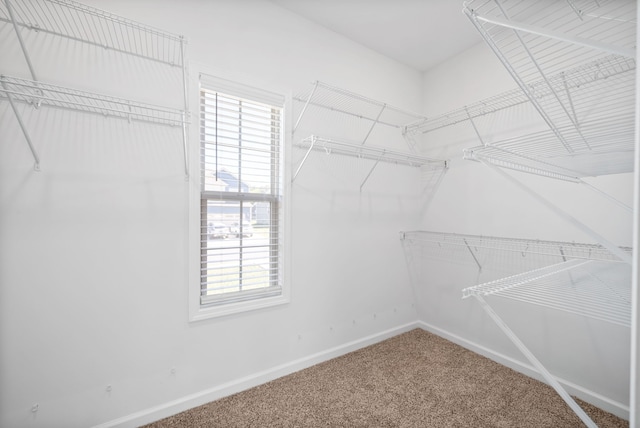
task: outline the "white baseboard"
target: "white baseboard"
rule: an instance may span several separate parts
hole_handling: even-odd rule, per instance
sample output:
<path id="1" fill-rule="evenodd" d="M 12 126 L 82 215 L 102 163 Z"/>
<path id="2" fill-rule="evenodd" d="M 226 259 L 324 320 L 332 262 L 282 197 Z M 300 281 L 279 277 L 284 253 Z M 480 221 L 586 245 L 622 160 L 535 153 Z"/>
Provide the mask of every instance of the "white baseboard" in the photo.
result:
<path id="1" fill-rule="evenodd" d="M 419 320 L 418 325 L 423 329 L 446 339 L 463 347 L 486 357 L 503 365 L 530 377 L 546 383 L 542 376 L 532 365 L 519 361 L 461 337 Z M 613 400 L 564 379 L 556 377 L 556 379 L 568 393 L 596 406 L 606 411 L 624 419 L 629 420 L 630 411 L 629 406 Z"/>
<path id="2" fill-rule="evenodd" d="M 387 339 L 416 328 L 424 328 L 416 321 L 387 330 L 296 360 L 205 390 L 181 398 L 170 402 L 94 426 L 94 428 L 133 428 L 156 421 L 207 403 L 271 381 L 281 377 L 360 349 Z"/>
<path id="3" fill-rule="evenodd" d="M 416 328 L 420 328 L 435 334 L 528 376 L 544 382 L 542 376 L 530 365 L 514 359 L 427 323 L 420 321 L 416 321 L 372 335 L 293 361 L 193 394 L 181 398 L 173 401 L 95 426 L 94 428 L 132 428 L 149 423 L 242 391 L 354 351 Z M 629 407 L 561 378 L 556 378 L 570 394 L 578 397 L 602 409 L 627 420 L 629 419 Z"/>

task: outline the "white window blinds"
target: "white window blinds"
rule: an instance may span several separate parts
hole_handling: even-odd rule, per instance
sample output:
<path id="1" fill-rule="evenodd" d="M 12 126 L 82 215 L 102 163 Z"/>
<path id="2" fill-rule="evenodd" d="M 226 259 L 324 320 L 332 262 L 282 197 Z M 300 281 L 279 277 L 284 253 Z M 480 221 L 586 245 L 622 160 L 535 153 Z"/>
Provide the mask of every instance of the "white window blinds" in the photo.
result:
<path id="1" fill-rule="evenodd" d="M 280 269 L 281 191 L 281 131 L 283 98 L 270 93 L 201 74 L 200 82 L 201 190 L 201 261 L 200 306 L 210 306 L 276 296 L 282 293 Z"/>

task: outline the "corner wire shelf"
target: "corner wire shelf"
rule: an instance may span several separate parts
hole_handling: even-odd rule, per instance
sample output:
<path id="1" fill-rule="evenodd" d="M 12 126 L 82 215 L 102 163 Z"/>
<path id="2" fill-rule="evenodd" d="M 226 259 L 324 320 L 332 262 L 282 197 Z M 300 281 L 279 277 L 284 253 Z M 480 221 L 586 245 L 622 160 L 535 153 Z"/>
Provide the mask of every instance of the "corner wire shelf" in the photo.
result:
<path id="1" fill-rule="evenodd" d="M 2 94 L 9 100 L 35 161 L 35 169 L 39 170 L 39 158 L 24 124 L 14 104 L 14 99 L 34 103 L 37 108 L 40 102 L 53 106 L 97 113 L 154 123 L 182 126 L 182 139 L 184 155 L 184 168 L 187 178 L 189 174 L 187 155 L 187 79 L 185 65 L 185 52 L 186 40 L 182 37 L 70 0 L 3 0 L 0 4 L 0 22 L 6 22 L 13 26 L 32 78 L 30 81 L 2 76 Z M 54 86 L 40 82 L 37 76 L 22 36 L 22 30 L 40 32 L 57 36 L 175 67 L 181 67 L 184 110 L 180 111 L 88 92 Z M 44 93 L 45 87 L 53 93 L 49 94 Z M 26 100 L 28 92 L 32 95 Z"/>
<path id="2" fill-rule="evenodd" d="M 521 0 L 474 0 L 465 3 L 464 11 L 518 85 L 521 93 L 510 91 L 408 128 L 408 133 L 425 133 L 466 120 L 470 121 L 481 145 L 464 150 L 464 158 L 479 161 L 489 166 L 627 262 L 631 264 L 631 257 L 619 251 L 617 246 L 552 203 L 539 193 L 503 170 L 508 169 L 581 184 L 631 213 L 630 207 L 582 180 L 587 177 L 633 172 L 635 133 L 635 51 L 636 3 L 632 2 L 569 0 L 565 2 Z M 528 102 L 539 115 L 546 128 L 487 144 L 475 125 L 474 119 Z"/>
<path id="3" fill-rule="evenodd" d="M 377 126 L 398 131 L 398 137 L 404 137 L 404 129 L 408 123 L 424 120 L 423 116 L 403 110 L 344 89 L 338 88 L 316 80 L 311 89 L 293 97 L 294 101 L 301 104 L 301 109 L 293 128 L 293 133 L 300 130 L 303 119 L 308 116 L 316 116 L 325 111 L 357 122 L 359 126 L 357 140 L 349 139 L 323 137 L 313 134 L 293 144 L 298 147 L 306 150 L 293 175 L 292 181 L 295 180 L 312 151 L 322 151 L 328 154 L 337 154 L 372 160 L 374 163 L 360 186 L 360 191 L 379 163 L 383 162 L 412 167 L 426 167 L 427 170 L 440 172 L 434 181 L 437 188 L 448 166 L 448 161 L 421 156 L 415 152 L 415 147 L 411 145 L 409 140 L 404 139 L 409 146 L 409 153 L 366 144 Z M 335 124 L 331 121 L 322 127 L 321 132 L 326 133 L 327 129 Z M 311 113 L 309 109 L 315 109 L 315 113 Z"/>
<path id="4" fill-rule="evenodd" d="M 428 247 L 437 253 L 444 252 L 449 257 L 471 258 L 480 272 L 489 263 L 503 263 L 510 258 L 503 255 L 516 255 L 518 259 L 532 256 L 539 266 L 533 269 L 463 289 L 463 298 L 474 297 L 489 316 L 588 427 L 597 427 L 584 411 L 564 389 L 557 380 L 539 361 L 485 300 L 486 296 L 497 296 L 592 318 L 630 328 L 631 320 L 631 268 L 600 245 L 567 242 L 493 237 L 424 231 L 400 232 L 403 245 L 418 245 Z M 621 246 L 620 251 L 631 253 L 631 248 Z M 420 251 L 428 256 L 429 251 Z"/>
<path id="5" fill-rule="evenodd" d="M 530 100 L 521 89 L 508 91 L 438 116 L 407 126 L 406 133 L 413 138 L 449 126 L 469 121 L 482 145 L 463 150 L 465 159 L 489 162 L 499 166 L 532 174 L 579 183 L 585 177 L 627 172 L 633 171 L 634 129 L 634 85 L 636 60 L 613 55 L 609 55 L 599 59 L 562 72 L 546 80 L 541 80 L 528 84 L 529 92 L 534 94 L 538 103 L 546 105 L 555 93 L 571 102 L 572 109 L 579 121 L 581 135 L 589 140 L 589 147 L 585 146 L 582 138 L 575 137 L 567 140 L 572 148 L 570 152 L 560 143 L 554 131 L 548 129 L 493 143 L 486 143 L 475 124 L 475 119 L 522 105 L 531 105 Z M 571 134 L 572 124 L 559 129 L 562 133 Z"/>
<path id="6" fill-rule="evenodd" d="M 548 127 L 550 131 L 492 144 L 502 150 L 500 160 L 504 164 L 506 152 L 511 152 L 511 168 L 543 175 L 548 164 L 575 171 L 575 175 L 580 177 L 629 172 L 633 169 L 635 69 L 636 2 L 569 0 L 565 2 L 518 0 L 475 0 L 464 3 L 464 12 L 508 71 Z M 488 160 L 495 151 L 493 147 L 482 154 Z M 483 151 L 479 148 L 473 148 L 474 155 L 478 155 Z"/>

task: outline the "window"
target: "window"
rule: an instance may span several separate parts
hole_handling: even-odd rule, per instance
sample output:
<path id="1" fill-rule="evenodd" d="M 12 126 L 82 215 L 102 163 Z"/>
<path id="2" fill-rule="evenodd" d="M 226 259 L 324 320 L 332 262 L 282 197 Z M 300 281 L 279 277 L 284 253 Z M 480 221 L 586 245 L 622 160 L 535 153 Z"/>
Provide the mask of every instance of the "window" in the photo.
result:
<path id="1" fill-rule="evenodd" d="M 284 97 L 205 75 L 200 75 L 200 169 L 201 173 L 200 206 L 200 289 L 199 302 L 200 310 L 209 309 L 212 315 L 226 313 L 283 302 L 282 269 L 282 161 L 281 156 Z"/>

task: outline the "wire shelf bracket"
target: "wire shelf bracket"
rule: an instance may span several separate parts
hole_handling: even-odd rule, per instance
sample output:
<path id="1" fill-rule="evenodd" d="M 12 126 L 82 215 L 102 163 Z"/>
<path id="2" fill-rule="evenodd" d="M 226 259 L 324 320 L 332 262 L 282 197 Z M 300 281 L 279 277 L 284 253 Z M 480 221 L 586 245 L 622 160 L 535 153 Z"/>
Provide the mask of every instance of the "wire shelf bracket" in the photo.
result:
<path id="1" fill-rule="evenodd" d="M 483 309 L 510 340 L 522 353 L 543 377 L 547 382 L 560 396 L 588 428 L 597 428 L 597 426 L 586 413 L 575 401 L 550 372 L 544 366 L 508 326 L 486 302 L 480 295 L 474 296 Z"/>
<path id="2" fill-rule="evenodd" d="M 563 219 L 570 223 L 583 232 L 590 236 L 616 256 L 622 261 L 630 265 L 632 264 L 632 259 L 631 255 L 621 249 L 616 245 L 598 233 L 594 230 L 567 213 L 535 191 L 501 169 L 491 163 L 485 162 L 485 164 L 524 191 L 528 194 L 532 196 Z"/>
<path id="3" fill-rule="evenodd" d="M 297 131 L 304 117 L 308 115 L 308 110 L 310 106 L 341 114 L 345 116 L 364 121 L 368 124 L 361 138 L 360 145 L 365 145 L 375 128 L 379 126 L 395 128 L 401 131 L 408 124 L 425 120 L 424 116 L 419 115 L 344 89 L 336 87 L 320 81 L 315 81 L 311 90 L 293 97 L 294 101 L 301 103 L 303 106 L 295 122 L 293 133 Z M 410 152 L 416 152 L 415 148 L 406 140 Z"/>

